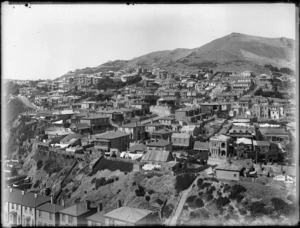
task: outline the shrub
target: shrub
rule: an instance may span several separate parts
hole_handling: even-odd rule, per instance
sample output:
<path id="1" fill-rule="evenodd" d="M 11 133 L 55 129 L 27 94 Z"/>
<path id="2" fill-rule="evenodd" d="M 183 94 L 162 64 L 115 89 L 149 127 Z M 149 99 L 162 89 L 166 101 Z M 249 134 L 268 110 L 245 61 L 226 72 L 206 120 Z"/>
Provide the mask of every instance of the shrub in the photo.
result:
<path id="1" fill-rule="evenodd" d="M 211 182 L 215 182 L 219 183 L 219 180 L 213 177 L 211 177 L 207 179 L 213 181 Z"/>
<path id="2" fill-rule="evenodd" d="M 212 201 L 210 200 L 214 199 L 213 195 L 212 195 L 208 193 L 204 193 L 202 196 L 202 199 L 207 202 Z"/>
<path id="3" fill-rule="evenodd" d="M 275 210 L 280 212 L 285 210 L 287 208 L 288 204 L 286 202 L 279 198 L 272 198 L 271 201 L 273 205 Z"/>
<path id="4" fill-rule="evenodd" d="M 218 208 L 221 208 L 230 203 L 230 200 L 226 197 L 220 197 L 216 200 L 216 204 Z"/>
<path id="5" fill-rule="evenodd" d="M 224 193 L 229 191 L 231 189 L 230 185 L 226 184 L 225 185 L 223 191 Z"/>
<path id="6" fill-rule="evenodd" d="M 145 194 L 145 189 L 141 186 L 139 184 L 138 189 L 135 190 L 136 197 L 137 196 L 144 196 Z"/>
<path id="7" fill-rule="evenodd" d="M 136 184 L 136 182 L 134 182 L 133 181 L 132 186 L 135 186 Z"/>
<path id="8" fill-rule="evenodd" d="M 119 177 L 115 177 L 115 179 L 113 180 L 118 181 L 119 179 Z"/>
<path id="9" fill-rule="evenodd" d="M 145 198 L 148 203 L 150 200 L 150 196 L 148 194 Z"/>
<path id="10" fill-rule="evenodd" d="M 96 179 L 95 186 L 96 190 L 97 189 L 101 186 L 104 186 L 106 183 L 106 179 L 103 177 L 99 179 Z"/>
<path id="11" fill-rule="evenodd" d="M 153 194 L 155 191 L 151 189 L 148 191 L 149 196 L 150 195 Z"/>
<path id="12" fill-rule="evenodd" d="M 195 207 L 200 208 L 204 206 L 204 204 L 202 200 L 203 199 L 197 198 L 194 203 Z"/>
<path id="13" fill-rule="evenodd" d="M 198 197 L 196 195 L 192 195 L 190 196 L 186 199 L 186 203 L 191 203 Z"/>
<path id="14" fill-rule="evenodd" d="M 296 201 L 296 197 L 295 196 L 290 194 L 290 195 L 287 196 L 287 199 L 292 202 L 295 202 Z"/>
<path id="15" fill-rule="evenodd" d="M 164 217 L 167 218 L 169 218 L 173 211 L 173 206 L 170 204 L 169 204 L 164 207 L 162 212 Z"/>
<path id="16" fill-rule="evenodd" d="M 247 214 L 247 210 L 244 208 L 239 208 L 238 210 L 241 215 L 243 215 Z"/>
<path id="17" fill-rule="evenodd" d="M 38 179 L 33 186 L 33 188 L 37 188 L 39 185 L 40 181 Z"/>
<path id="18" fill-rule="evenodd" d="M 237 202 L 241 202 L 241 200 L 245 197 L 242 195 L 238 194 L 236 197 Z"/>
<path id="19" fill-rule="evenodd" d="M 211 183 L 207 182 L 205 182 L 201 185 L 201 189 L 207 188 L 211 186 Z"/>
<path id="20" fill-rule="evenodd" d="M 246 191 L 246 190 L 243 186 L 239 185 L 234 185 L 233 187 L 232 185 L 231 192 L 229 195 L 229 198 L 233 200 L 235 199 L 239 201 L 244 198 L 244 197 L 239 194 Z"/>
<path id="21" fill-rule="evenodd" d="M 92 179 L 91 182 L 93 185 L 95 183 L 97 178 L 96 177 Z"/>
<path id="22" fill-rule="evenodd" d="M 41 160 L 40 159 L 37 163 L 37 170 L 39 170 L 43 165 L 43 161 Z"/>
<path id="23" fill-rule="evenodd" d="M 177 176 L 176 175 L 175 190 L 176 188 L 177 192 L 180 192 L 188 188 L 189 188 L 189 187 L 195 179 L 197 177 L 193 174 L 185 174 Z"/>
<path id="24" fill-rule="evenodd" d="M 263 215 L 261 214 L 266 214 L 265 204 L 263 202 L 259 201 L 252 203 L 250 207 L 249 208 L 251 215 L 256 216 Z"/>
<path id="25" fill-rule="evenodd" d="M 201 190 L 198 194 L 198 196 L 202 196 L 203 194 L 203 192 Z"/>
<path id="26" fill-rule="evenodd" d="M 215 186 L 211 186 L 207 192 L 207 193 L 212 194 L 214 190 L 216 190 Z"/>
<path id="27" fill-rule="evenodd" d="M 200 188 L 203 182 L 203 180 L 204 179 L 200 178 L 197 180 L 197 184 L 198 188 Z"/>
<path id="28" fill-rule="evenodd" d="M 72 191 L 73 192 L 75 192 L 76 191 L 78 187 L 77 186 L 73 186 Z"/>
<path id="29" fill-rule="evenodd" d="M 160 198 L 156 199 L 155 203 L 156 201 L 159 205 L 163 205 L 164 202 L 160 199 L 158 199 Z"/>
<path id="30" fill-rule="evenodd" d="M 107 181 L 106 179 L 106 184 L 109 184 L 114 182 L 116 180 L 112 179 L 108 179 Z"/>

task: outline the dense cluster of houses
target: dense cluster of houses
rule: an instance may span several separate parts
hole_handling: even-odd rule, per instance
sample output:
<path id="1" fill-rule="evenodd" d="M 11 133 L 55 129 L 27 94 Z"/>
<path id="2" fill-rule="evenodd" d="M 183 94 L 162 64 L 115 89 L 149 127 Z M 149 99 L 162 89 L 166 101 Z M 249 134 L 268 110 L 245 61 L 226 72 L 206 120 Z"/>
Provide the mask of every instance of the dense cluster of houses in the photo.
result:
<path id="1" fill-rule="evenodd" d="M 52 197 L 42 195 L 35 193 L 27 192 L 13 188 L 5 189 L 4 193 L 6 197 L 3 201 L 4 208 L 2 208 L 4 223 L 2 224 L 9 224 L 12 226 L 107 226 L 120 225 L 127 226 L 151 224 L 151 223 L 158 224 L 158 216 L 155 212 L 145 209 L 134 208 L 120 205 L 115 209 L 107 211 L 102 207 L 102 204 L 97 205 L 93 205 L 88 201 L 69 206 L 65 206 L 63 201 L 59 204 L 53 201 Z"/>
<path id="2" fill-rule="evenodd" d="M 218 72 L 213 74 L 209 71 L 202 71 L 179 79 L 166 71 L 156 68 L 151 71 L 140 68 L 129 74 L 125 72 L 106 72 L 107 76 L 111 77 L 143 74 L 156 76 L 149 78 L 145 77 L 142 82 L 143 86 L 132 85 L 119 89 L 109 101 L 80 100 L 78 96 L 64 96 L 59 85 L 50 87 L 47 83 L 47 88 L 52 90 L 46 96 L 36 95 L 34 100 L 36 104 L 43 108 L 34 112 L 28 112 L 21 114 L 37 121 L 45 122 L 48 126 L 35 142 L 37 151 L 52 151 L 81 159 L 87 156 L 93 159 L 98 159 L 102 156 L 110 156 L 126 160 L 130 159 L 135 161 L 134 170 L 157 170 L 173 173 L 178 163 L 178 159 L 183 159 L 190 152 L 202 155 L 202 162 L 209 164 L 216 165 L 215 174 L 217 178 L 234 180 L 238 180 L 243 176 L 262 173 L 263 167 L 258 165 L 252 155 L 259 153 L 264 154 L 268 152 L 272 143 L 284 152 L 285 146 L 294 140 L 292 130 L 287 124 L 294 120 L 295 106 L 291 100 L 270 97 L 256 96 L 251 92 L 261 86 L 264 90 L 273 89 L 272 77 L 267 75 L 255 76 L 252 72 L 246 71 L 238 74 L 233 72 Z M 124 207 L 106 214 L 96 209 L 91 209 L 81 204 L 77 204 L 68 208 L 54 205 L 49 197 L 41 196 L 31 193 L 25 193 L 10 189 L 9 195 L 18 194 L 16 202 L 8 196 L 7 212 L 6 217 L 15 224 L 22 224 L 41 225 L 38 220 L 42 216 L 47 216 L 42 221 L 48 225 L 74 225 L 78 224 L 103 225 L 118 225 L 137 224 L 152 213 L 143 210 Z M 96 75 L 83 75 L 66 77 L 71 85 L 75 83 L 90 84 L 96 83 L 103 74 Z M 208 123 L 212 124 L 220 119 L 222 124 L 209 135 L 205 135 L 204 126 Z M 25 198 L 31 198 L 34 205 L 23 204 Z M 136 213 L 135 220 L 131 221 L 126 213 Z M 24 89 L 21 93 L 25 93 L 29 88 Z M 222 128 L 223 124 L 227 124 L 226 128 Z M 270 120 L 276 121 L 271 125 Z M 39 86 L 45 85 L 40 82 Z M 52 108 L 48 109 L 50 103 Z"/>

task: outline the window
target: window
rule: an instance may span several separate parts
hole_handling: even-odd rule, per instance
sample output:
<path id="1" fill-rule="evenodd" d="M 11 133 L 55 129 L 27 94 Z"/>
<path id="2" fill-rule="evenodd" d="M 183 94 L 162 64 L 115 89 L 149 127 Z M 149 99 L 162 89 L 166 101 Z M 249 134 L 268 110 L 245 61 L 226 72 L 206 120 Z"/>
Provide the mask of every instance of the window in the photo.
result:
<path id="1" fill-rule="evenodd" d="M 62 214 L 62 222 L 65 222 L 65 215 Z"/>
<path id="2" fill-rule="evenodd" d="M 49 213 L 49 220 L 52 220 L 52 213 Z"/>
<path id="3" fill-rule="evenodd" d="M 233 174 L 234 177 L 236 177 L 236 174 Z"/>
<path id="4" fill-rule="evenodd" d="M 70 224 L 71 223 L 73 222 L 73 217 L 71 216 L 70 215 L 68 220 Z"/>
<path id="5" fill-rule="evenodd" d="M 40 218 L 42 215 L 42 214 L 40 210 L 38 212 Z"/>

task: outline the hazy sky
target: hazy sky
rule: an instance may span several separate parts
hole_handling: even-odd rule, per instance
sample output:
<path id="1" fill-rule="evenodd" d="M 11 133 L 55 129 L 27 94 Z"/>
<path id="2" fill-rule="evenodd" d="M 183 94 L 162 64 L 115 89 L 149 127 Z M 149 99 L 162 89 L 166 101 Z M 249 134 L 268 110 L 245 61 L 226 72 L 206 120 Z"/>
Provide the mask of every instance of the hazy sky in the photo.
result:
<path id="1" fill-rule="evenodd" d="M 62 75 L 68 71 L 86 67 L 94 67 L 111 60 L 121 59 L 128 60 L 157 50 L 171 50 L 177 48 L 194 48 L 199 47 L 213 40 L 234 32 L 267 37 L 285 37 L 295 39 L 295 6 L 291 4 L 255 4 L 173 5 L 112 5 L 104 4 L 94 5 L 90 4 L 84 5 L 33 5 L 29 8 L 22 5 L 8 5 L 3 4 L 1 8 L 2 12 L 2 77 L 16 79 L 53 79 Z"/>

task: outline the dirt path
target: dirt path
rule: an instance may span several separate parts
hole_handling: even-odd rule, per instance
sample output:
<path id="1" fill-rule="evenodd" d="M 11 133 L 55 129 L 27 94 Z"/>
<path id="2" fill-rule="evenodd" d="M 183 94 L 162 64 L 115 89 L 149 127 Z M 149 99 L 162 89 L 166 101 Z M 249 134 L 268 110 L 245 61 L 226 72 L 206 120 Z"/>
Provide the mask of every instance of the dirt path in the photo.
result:
<path id="1" fill-rule="evenodd" d="M 165 225 L 174 226 L 175 226 L 180 215 L 182 211 L 184 205 L 186 201 L 186 199 L 190 191 L 192 190 L 193 186 L 201 176 L 198 176 L 190 186 L 189 188 L 183 191 L 181 197 L 180 201 L 177 206 L 176 210 L 172 218 L 167 220 L 165 224 Z"/>

